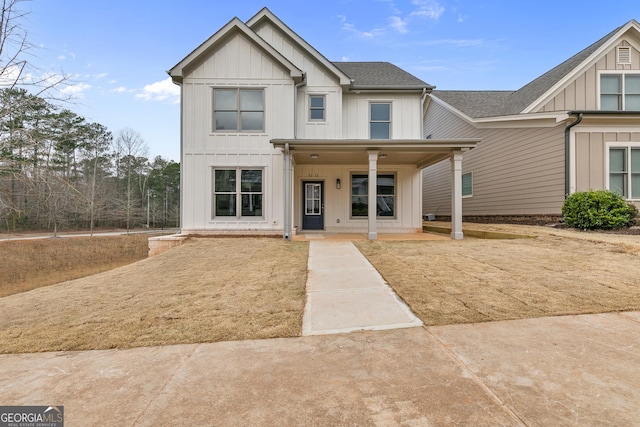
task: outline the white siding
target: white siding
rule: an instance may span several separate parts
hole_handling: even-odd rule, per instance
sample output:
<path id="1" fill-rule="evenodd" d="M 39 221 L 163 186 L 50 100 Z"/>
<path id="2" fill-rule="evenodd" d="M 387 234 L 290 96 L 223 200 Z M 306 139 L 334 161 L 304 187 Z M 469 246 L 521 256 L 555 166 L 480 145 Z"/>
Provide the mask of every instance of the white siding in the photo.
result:
<path id="1" fill-rule="evenodd" d="M 422 137 L 420 134 L 422 117 L 422 111 L 420 103 L 420 94 L 401 95 L 395 94 L 379 94 L 364 93 L 360 94 L 344 94 L 343 99 L 343 134 L 346 139 L 369 139 L 369 103 L 374 102 L 391 102 L 391 139 L 418 139 Z"/>
<path id="2" fill-rule="evenodd" d="M 368 164 L 339 166 L 332 165 L 302 166 L 296 166 L 294 174 L 294 224 L 301 231 L 302 217 L 302 181 L 323 181 L 325 190 L 325 231 L 330 232 L 359 232 L 363 233 L 367 231 L 368 223 L 366 218 L 352 219 L 350 215 L 351 203 L 351 174 L 367 174 Z M 420 182 L 420 172 L 413 166 L 390 166 L 378 167 L 378 174 L 388 173 L 396 175 L 396 214 L 394 218 L 377 219 L 378 232 L 389 233 L 417 232 L 421 230 Z M 336 189 L 336 182 L 338 178 L 342 181 L 341 189 Z"/>

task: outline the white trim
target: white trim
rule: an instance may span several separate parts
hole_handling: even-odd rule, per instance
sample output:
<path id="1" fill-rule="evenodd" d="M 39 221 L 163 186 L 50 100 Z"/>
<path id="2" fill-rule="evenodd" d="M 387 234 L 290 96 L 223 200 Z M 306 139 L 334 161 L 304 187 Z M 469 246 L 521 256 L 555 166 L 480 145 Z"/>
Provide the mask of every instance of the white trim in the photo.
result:
<path id="1" fill-rule="evenodd" d="M 209 177 L 207 186 L 208 188 L 208 199 L 206 205 L 207 223 L 242 222 L 259 222 L 268 223 L 267 214 L 267 210 L 268 206 L 266 194 L 266 180 L 268 167 L 263 165 L 230 165 L 209 165 L 208 170 Z M 215 188 L 215 170 L 236 170 L 236 196 L 239 196 L 236 205 L 241 204 L 241 195 L 242 197 L 240 174 L 237 172 L 244 170 L 262 170 L 262 216 L 241 216 L 242 209 L 238 210 L 235 216 L 214 216 L 214 210 Z"/>
<path id="2" fill-rule="evenodd" d="M 471 194 L 465 195 L 461 193 L 462 195 L 462 199 L 471 198 L 472 198 L 474 194 L 473 189 L 474 188 L 473 173 L 472 171 L 468 171 L 470 172 L 466 172 L 461 175 L 461 185 L 462 185 L 464 178 L 465 175 L 470 175 L 471 177 Z M 462 191 L 462 186 L 461 189 Z"/>
<path id="3" fill-rule="evenodd" d="M 632 28 L 636 29 L 636 31 L 640 31 L 637 21 L 631 20 L 593 53 L 560 80 L 523 110 L 521 114 L 530 113 L 546 103 L 569 83 L 582 73 L 591 65 L 595 63 L 599 58 L 622 40 L 624 34 Z"/>
<path id="4" fill-rule="evenodd" d="M 368 102 L 368 138 L 373 141 L 387 141 L 393 139 L 393 100 L 374 100 L 370 99 Z M 371 137 L 371 124 L 373 123 L 371 117 L 372 108 L 371 108 L 373 104 L 389 104 L 389 138 L 379 138 L 381 139 Z M 377 121 L 374 123 L 385 123 L 387 122 Z"/>
<path id="5" fill-rule="evenodd" d="M 596 86 L 597 104 L 597 110 L 602 110 L 601 103 L 601 75 L 616 75 L 626 77 L 626 75 L 635 75 L 640 76 L 640 70 L 597 70 Z M 626 79 L 622 78 L 620 81 L 621 84 L 622 110 L 612 110 L 615 111 L 636 111 L 634 110 L 626 110 L 625 99 L 626 92 L 625 91 L 625 83 Z"/>
<path id="6" fill-rule="evenodd" d="M 605 154 L 604 159 L 605 181 L 605 189 L 610 190 L 609 152 L 611 148 L 627 148 L 627 174 L 629 178 L 628 185 L 629 197 L 626 198 L 627 201 L 633 201 L 635 202 L 640 201 L 640 198 L 632 198 L 631 190 L 631 154 L 630 150 L 633 148 L 640 148 L 640 141 L 621 142 L 615 141 L 605 141 Z"/>

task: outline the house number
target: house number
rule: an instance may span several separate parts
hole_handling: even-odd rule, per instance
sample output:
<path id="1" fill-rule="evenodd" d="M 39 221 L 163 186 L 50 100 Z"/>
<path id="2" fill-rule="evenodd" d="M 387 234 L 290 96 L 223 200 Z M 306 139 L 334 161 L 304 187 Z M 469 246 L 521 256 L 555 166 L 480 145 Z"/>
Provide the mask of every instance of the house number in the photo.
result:
<path id="1" fill-rule="evenodd" d="M 308 177 L 315 177 L 315 178 L 319 177 L 319 174 L 315 173 L 316 174 L 312 173 L 308 173 Z"/>

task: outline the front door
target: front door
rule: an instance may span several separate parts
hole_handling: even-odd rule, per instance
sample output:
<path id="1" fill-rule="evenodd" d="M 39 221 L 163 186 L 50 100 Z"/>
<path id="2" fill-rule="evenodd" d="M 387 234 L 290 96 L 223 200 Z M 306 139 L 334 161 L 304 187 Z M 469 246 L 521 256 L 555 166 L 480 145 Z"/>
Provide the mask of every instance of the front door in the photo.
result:
<path id="1" fill-rule="evenodd" d="M 324 229 L 324 213 L 323 190 L 323 182 L 314 181 L 314 182 L 305 181 L 303 184 L 303 208 L 302 230 L 320 230 Z"/>

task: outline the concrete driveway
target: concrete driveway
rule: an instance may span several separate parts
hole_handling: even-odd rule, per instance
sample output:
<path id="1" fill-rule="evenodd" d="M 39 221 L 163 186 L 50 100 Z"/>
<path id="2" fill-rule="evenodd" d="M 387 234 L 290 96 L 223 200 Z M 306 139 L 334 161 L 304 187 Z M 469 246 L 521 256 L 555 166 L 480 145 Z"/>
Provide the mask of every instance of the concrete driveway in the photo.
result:
<path id="1" fill-rule="evenodd" d="M 639 425 L 640 415 L 640 312 L 556 317 L 489 323 L 362 332 L 283 339 L 199 344 L 117 350 L 5 355 L 0 356 L 0 401 L 4 405 L 64 405 L 66 426 L 181 426 L 210 425 L 429 426 L 485 426 L 508 425 L 555 426 Z"/>

